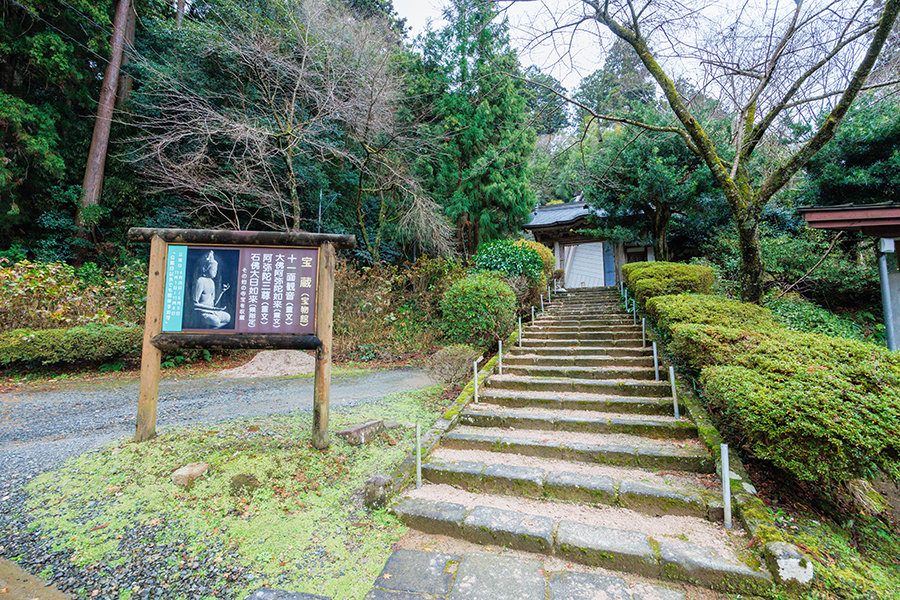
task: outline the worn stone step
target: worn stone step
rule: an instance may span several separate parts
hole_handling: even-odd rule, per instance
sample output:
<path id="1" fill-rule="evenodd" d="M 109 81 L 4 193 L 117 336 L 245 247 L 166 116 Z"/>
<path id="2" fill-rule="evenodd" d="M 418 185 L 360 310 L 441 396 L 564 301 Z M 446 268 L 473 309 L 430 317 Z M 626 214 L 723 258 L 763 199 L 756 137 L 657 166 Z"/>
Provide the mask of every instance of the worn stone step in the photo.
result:
<path id="1" fill-rule="evenodd" d="M 601 347 L 644 348 L 644 342 L 639 333 L 636 337 L 626 337 L 610 339 L 575 339 L 570 336 L 566 336 L 562 339 L 543 339 L 531 336 L 523 330 L 522 345 L 531 347 L 542 346 L 546 348 L 574 348 L 583 346 L 592 348 Z"/>
<path id="2" fill-rule="evenodd" d="M 629 322 L 625 324 L 584 326 L 577 327 L 571 326 L 558 326 L 550 324 L 544 324 L 537 322 L 522 329 L 524 333 L 552 333 L 569 335 L 573 337 L 582 337 L 586 334 L 603 333 L 628 333 L 633 334 L 632 337 L 636 337 L 641 334 L 642 330 L 640 324 L 636 326 Z"/>
<path id="3" fill-rule="evenodd" d="M 714 472 L 714 464 L 708 451 L 698 443 L 691 445 L 687 441 L 681 446 L 674 443 L 628 435 L 583 434 L 571 442 L 572 433 L 561 438 L 553 432 L 520 430 L 507 431 L 461 426 L 444 435 L 441 440 L 441 446 L 456 449 L 472 449 L 514 453 L 529 456 L 650 469 L 673 470 L 700 473 Z"/>
<path id="4" fill-rule="evenodd" d="M 594 411 L 556 411 L 545 409 L 511 409 L 496 405 L 481 404 L 472 404 L 460 416 L 460 424 L 478 427 L 490 427 L 596 433 L 622 433 L 632 435 L 638 435 L 659 439 L 686 439 L 697 438 L 697 427 L 687 419 L 664 416 L 653 416 L 612 413 L 601 413 Z"/>
<path id="5" fill-rule="evenodd" d="M 610 315 L 604 318 L 595 317 L 589 318 L 559 318 L 548 316 L 541 316 L 530 324 L 539 327 L 580 328 L 606 327 L 609 326 L 634 326 L 632 316 L 622 317 Z"/>
<path id="6" fill-rule="evenodd" d="M 561 393 L 553 391 L 522 391 L 494 388 L 489 388 L 478 391 L 481 401 L 512 408 L 523 408 L 527 407 L 566 410 L 576 410 L 651 415 L 674 415 L 674 401 L 670 398 L 635 396 L 624 396 L 613 394 L 570 393 Z M 685 406 L 679 402 L 680 415 L 685 413 Z"/>
<path id="7" fill-rule="evenodd" d="M 493 375 L 487 380 L 486 388 L 525 391 L 578 392 L 597 394 L 608 394 L 616 396 L 663 397 L 671 396 L 671 388 L 669 382 L 662 382 L 616 379 L 610 380 L 574 378 L 551 378 L 510 375 Z"/>
<path id="8" fill-rule="evenodd" d="M 622 357 L 638 357 L 643 356 L 652 358 L 652 346 L 642 347 L 639 343 L 637 347 L 598 345 L 587 344 L 583 345 L 564 347 L 560 346 L 550 347 L 526 344 L 526 340 L 523 340 L 523 346 L 513 345 L 504 348 L 504 361 L 507 355 L 530 355 L 560 357 L 586 357 L 599 356 Z"/>
<path id="9" fill-rule="evenodd" d="M 652 536 L 639 531 L 617 529 L 565 519 L 477 505 L 469 507 L 462 504 L 418 498 L 405 498 L 391 509 L 408 526 L 427 533 L 450 536 L 476 543 L 501 546 L 524 551 L 556 555 L 566 560 L 661 579 L 692 582 L 713 589 L 730 592 L 763 593 L 771 588 L 771 579 L 768 573 L 754 569 L 735 558 L 723 556 L 720 552 L 696 544 L 657 535 Z"/>
<path id="10" fill-rule="evenodd" d="M 539 355 L 520 353 L 515 353 L 503 357 L 503 366 L 546 366 L 569 367 L 653 367 L 653 356 L 622 356 L 602 355 L 566 356 Z"/>
<path id="11" fill-rule="evenodd" d="M 505 365 L 504 374 L 533 377 L 572 378 L 594 380 L 626 379 L 647 381 L 656 379 L 655 371 L 652 367 L 652 358 L 650 366 L 617 366 L 613 365 L 601 366 L 575 366 L 531 365 Z"/>
<path id="12" fill-rule="evenodd" d="M 422 465 L 423 479 L 435 484 L 447 484 L 469 492 L 583 503 L 590 505 L 621 506 L 649 516 L 685 516 L 701 518 L 719 523 L 725 518 L 721 498 L 705 490 L 680 488 L 658 483 L 649 483 L 638 480 L 566 471 L 561 471 L 491 462 L 448 460 L 432 457 Z"/>
<path id="13" fill-rule="evenodd" d="M 523 332 L 523 339 L 542 340 L 562 340 L 566 341 L 575 339 L 581 342 L 592 340 L 617 340 L 640 339 L 640 327 L 635 332 L 634 329 L 617 331 L 613 330 L 593 331 L 585 331 L 575 334 L 566 332 L 548 331 L 535 328 L 530 328 Z"/>

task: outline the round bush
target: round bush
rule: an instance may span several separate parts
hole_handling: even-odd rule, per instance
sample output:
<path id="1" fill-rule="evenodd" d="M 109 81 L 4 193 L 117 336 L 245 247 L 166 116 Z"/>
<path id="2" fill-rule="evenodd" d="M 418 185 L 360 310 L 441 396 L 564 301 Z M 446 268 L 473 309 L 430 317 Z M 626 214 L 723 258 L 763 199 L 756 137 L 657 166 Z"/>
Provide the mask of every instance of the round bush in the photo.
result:
<path id="1" fill-rule="evenodd" d="M 451 385 L 462 383 L 473 376 L 473 361 L 479 357 L 481 352 L 468 345 L 462 344 L 454 344 L 443 348 L 433 355 L 427 362 L 425 366 L 426 373 L 433 379 L 444 384 Z"/>
<path id="2" fill-rule="evenodd" d="M 536 250 L 530 247 L 515 244 L 508 240 L 498 240 L 483 244 L 479 247 L 474 257 L 475 267 L 480 270 L 493 271 L 499 271 L 511 276 L 526 276 L 533 286 L 543 287 L 546 282 L 544 275 L 544 263 Z"/>
<path id="3" fill-rule="evenodd" d="M 487 273 L 474 273 L 456 282 L 446 293 L 441 304 L 444 321 L 444 332 L 450 340 L 474 345 L 483 348 L 488 348 L 512 331 L 516 302 L 515 294 L 506 283 Z"/>
<path id="4" fill-rule="evenodd" d="M 528 248 L 535 250 L 542 261 L 543 267 L 543 272 L 546 280 L 548 281 L 552 278 L 556 264 L 555 256 L 549 248 L 543 244 L 532 240 L 521 239 L 515 242 L 515 245 Z"/>

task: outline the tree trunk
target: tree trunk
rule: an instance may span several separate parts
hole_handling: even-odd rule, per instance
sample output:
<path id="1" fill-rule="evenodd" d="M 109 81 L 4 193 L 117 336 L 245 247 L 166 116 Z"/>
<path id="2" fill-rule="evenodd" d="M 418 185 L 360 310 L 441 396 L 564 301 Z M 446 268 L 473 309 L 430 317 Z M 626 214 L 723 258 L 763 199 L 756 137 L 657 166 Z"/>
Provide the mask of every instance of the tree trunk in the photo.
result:
<path id="1" fill-rule="evenodd" d="M 763 294 L 763 284 L 764 270 L 761 253 L 761 248 L 758 230 L 758 219 L 752 217 L 735 215 L 735 220 L 738 236 L 741 259 L 740 279 L 741 299 L 746 302 L 760 304 Z"/>
<path id="2" fill-rule="evenodd" d="M 111 37 L 111 51 L 110 60 L 105 70 L 91 144 L 86 167 L 81 202 L 76 213 L 75 224 L 86 237 L 85 224 L 85 211 L 98 205 L 101 192 L 111 124 L 123 54 L 125 35 L 130 4 L 130 0 L 119 0 L 114 19 Z"/>
<path id="3" fill-rule="evenodd" d="M 652 203 L 651 226 L 651 232 L 656 260 L 669 261 L 669 250 L 667 242 L 667 230 L 673 213 L 667 203 Z"/>
<path id="4" fill-rule="evenodd" d="M 180 29 L 185 12 L 186 4 L 185 0 L 177 0 L 176 7 L 176 28 Z"/>
<path id="5" fill-rule="evenodd" d="M 133 50 L 134 46 L 136 20 L 137 16 L 136 11 L 136 7 L 132 5 L 129 11 L 126 25 L 125 38 L 122 61 L 122 69 L 119 78 L 116 103 L 116 107 L 120 108 L 129 98 L 133 85 L 133 79 L 129 73 L 124 69 L 130 63 L 130 58 L 128 51 Z"/>

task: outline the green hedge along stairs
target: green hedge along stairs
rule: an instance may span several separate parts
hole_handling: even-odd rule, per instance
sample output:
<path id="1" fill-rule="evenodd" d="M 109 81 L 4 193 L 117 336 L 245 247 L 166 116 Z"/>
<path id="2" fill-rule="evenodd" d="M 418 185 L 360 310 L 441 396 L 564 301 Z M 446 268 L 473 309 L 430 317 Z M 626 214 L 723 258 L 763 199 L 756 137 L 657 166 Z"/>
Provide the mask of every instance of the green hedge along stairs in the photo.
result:
<path id="1" fill-rule="evenodd" d="M 504 349 L 503 374 L 493 373 L 480 390 L 479 403 L 470 403 L 423 464 L 423 488 L 408 490 L 392 509 L 409 526 L 428 534 L 446 535 L 480 544 L 556 556 L 571 562 L 654 578 L 661 581 L 682 581 L 726 592 L 759 592 L 771 586 L 771 577 L 747 551 L 748 540 L 736 522 L 732 531 L 724 529 L 721 484 L 712 455 L 697 437 L 697 428 L 687 417 L 676 418 L 667 368 L 660 364 L 660 382 L 656 380 L 651 344 L 644 344 L 641 325 L 635 325 L 615 288 L 595 288 L 561 293 L 533 323 L 523 329 L 521 346 Z"/>

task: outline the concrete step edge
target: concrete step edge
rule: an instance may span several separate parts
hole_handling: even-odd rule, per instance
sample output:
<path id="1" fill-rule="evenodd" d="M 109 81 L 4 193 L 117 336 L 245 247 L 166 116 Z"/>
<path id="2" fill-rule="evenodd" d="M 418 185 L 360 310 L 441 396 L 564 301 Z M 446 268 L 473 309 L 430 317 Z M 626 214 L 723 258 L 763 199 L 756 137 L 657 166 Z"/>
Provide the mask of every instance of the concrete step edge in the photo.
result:
<path id="1" fill-rule="evenodd" d="M 685 419 L 677 420 L 656 420 L 632 418 L 625 416 L 603 417 L 599 416 L 592 418 L 563 416 L 559 417 L 543 416 L 501 409 L 492 411 L 480 410 L 467 410 L 460 415 L 460 424 L 481 427 L 497 427 L 534 430 L 597 433 L 621 433 L 666 439 L 683 440 L 697 438 L 697 426 Z"/>
<path id="2" fill-rule="evenodd" d="M 519 550 L 560 556 L 564 559 L 618 571 L 630 572 L 658 579 L 688 581 L 723 592 L 763 593 L 771 588 L 771 575 L 746 565 L 725 560 L 709 549 L 698 545 L 655 540 L 639 532 L 612 529 L 480 506 L 469 509 L 460 504 L 405 498 L 392 508 L 392 512 L 410 527 L 432 534 L 449 536 L 481 544 L 504 546 Z"/>

